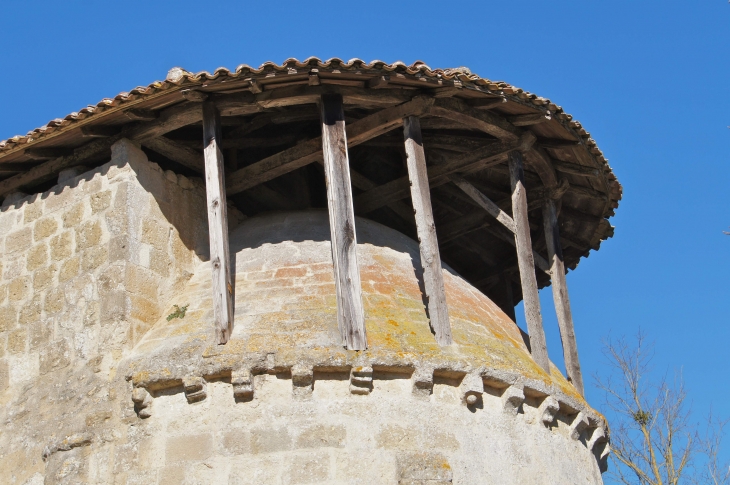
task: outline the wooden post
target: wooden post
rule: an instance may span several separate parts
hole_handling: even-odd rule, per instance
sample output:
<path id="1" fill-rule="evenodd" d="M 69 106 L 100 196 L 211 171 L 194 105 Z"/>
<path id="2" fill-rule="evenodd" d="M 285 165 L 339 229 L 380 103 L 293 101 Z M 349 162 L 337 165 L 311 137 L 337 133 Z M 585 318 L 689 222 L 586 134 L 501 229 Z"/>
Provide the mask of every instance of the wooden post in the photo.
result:
<path id="1" fill-rule="evenodd" d="M 565 275 L 565 268 L 560 240 L 555 202 L 548 198 L 543 205 L 543 217 L 548 253 L 548 259 L 551 264 L 552 286 L 553 297 L 561 336 L 565 365 L 568 377 L 580 394 L 584 395 L 584 390 L 579 360 L 572 316 Z"/>
<path id="2" fill-rule="evenodd" d="M 410 187 L 418 235 L 425 290 L 428 301 L 428 309 L 431 325 L 438 343 L 443 346 L 452 344 L 452 337 L 443 279 L 441 262 L 433 216 L 425 157 L 419 118 L 415 116 L 404 117 L 404 136 Z"/>
<path id="3" fill-rule="evenodd" d="M 212 268 L 213 305 L 217 340 L 219 344 L 224 344 L 229 340 L 233 327 L 233 290 L 229 252 L 227 206 L 224 175 L 224 163 L 220 145 L 221 138 L 220 131 L 220 116 L 215 104 L 206 101 L 202 103 L 203 114 L 204 148 L 206 186 L 208 210 L 210 253 Z"/>
<path id="4" fill-rule="evenodd" d="M 355 224 L 343 106 L 341 94 L 325 94 L 321 96 L 320 111 L 322 130 L 322 145 L 326 180 L 333 260 L 336 286 L 338 326 L 342 336 L 343 343 L 348 350 L 365 350 L 367 345 L 360 275 L 357 261 Z"/>
<path id="5" fill-rule="evenodd" d="M 520 151 L 511 151 L 509 155 L 509 168 L 512 193 L 512 200 L 513 218 L 515 229 L 515 239 L 526 320 L 529 334 L 531 350 L 533 358 L 537 364 L 550 374 L 549 362 L 544 331 L 542 321 L 534 263 L 528 218 L 527 200 L 524 184 L 523 160 Z"/>

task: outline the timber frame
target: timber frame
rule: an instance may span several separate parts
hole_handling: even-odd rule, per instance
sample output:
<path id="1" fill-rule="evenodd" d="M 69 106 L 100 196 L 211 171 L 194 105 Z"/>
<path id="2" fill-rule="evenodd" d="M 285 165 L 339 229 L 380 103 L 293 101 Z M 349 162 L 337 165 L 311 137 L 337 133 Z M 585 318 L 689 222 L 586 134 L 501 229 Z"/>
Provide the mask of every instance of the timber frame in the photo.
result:
<path id="1" fill-rule="evenodd" d="M 105 100 L 27 134 L 0 142 L 0 195 L 8 204 L 56 185 L 59 171 L 108 161 L 111 145 L 123 137 L 139 143 L 154 163 L 185 175 L 207 177 L 210 203 L 218 202 L 217 224 L 211 223 L 211 243 L 220 243 L 220 262 L 227 261 L 225 217 L 226 199 L 249 217 L 264 211 L 329 208 L 331 224 L 345 230 L 358 214 L 420 239 L 425 282 L 433 328 L 442 346 L 451 343 L 443 281 L 439 282 L 441 259 L 511 315 L 524 294 L 553 283 L 569 378 L 583 391 L 564 274 L 614 233 L 609 221 L 621 197 L 621 186 L 589 134 L 557 105 L 507 84 L 482 79 L 465 69 L 433 70 L 421 62 L 414 64 L 308 59 L 301 62 L 291 59 L 283 63 L 194 74 L 175 67 L 165 80 Z M 358 312 L 359 274 L 356 287 L 343 292 L 350 297 L 354 335 L 343 329 L 343 339 L 350 350 L 366 348 L 365 328 Z M 230 277 L 223 270 L 217 291 L 220 295 L 219 342 L 226 342 L 232 320 Z M 334 124 L 325 107 L 335 98 L 341 109 Z M 356 282 L 351 263 L 342 268 L 343 281 Z"/>

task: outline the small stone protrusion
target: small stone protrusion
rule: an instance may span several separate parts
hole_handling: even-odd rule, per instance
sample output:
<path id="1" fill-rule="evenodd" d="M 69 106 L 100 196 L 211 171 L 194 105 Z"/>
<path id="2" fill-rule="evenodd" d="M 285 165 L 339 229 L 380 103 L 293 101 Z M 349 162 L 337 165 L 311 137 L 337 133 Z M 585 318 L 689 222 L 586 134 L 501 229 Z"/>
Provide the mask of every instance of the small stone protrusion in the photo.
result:
<path id="1" fill-rule="evenodd" d="M 503 393 L 501 397 L 504 411 L 510 414 L 517 414 L 525 399 L 525 396 L 522 387 L 513 385 L 507 388 Z"/>
<path id="2" fill-rule="evenodd" d="M 185 393 L 188 403 L 195 403 L 204 400 L 207 396 L 207 382 L 201 377 L 188 377 L 183 379 L 183 384 Z"/>
<path id="3" fill-rule="evenodd" d="M 413 392 L 416 396 L 425 397 L 430 396 L 433 391 L 433 387 L 434 383 L 433 378 L 433 369 L 421 368 L 417 368 L 412 376 Z"/>
<path id="4" fill-rule="evenodd" d="M 293 391 L 294 398 L 305 399 L 312 396 L 314 380 L 313 370 L 312 366 L 296 365 L 291 368 Z"/>
<path id="5" fill-rule="evenodd" d="M 588 439 L 587 446 L 589 450 L 596 451 L 601 445 L 607 441 L 606 433 L 602 425 L 594 428 L 589 440 Z"/>
<path id="6" fill-rule="evenodd" d="M 350 391 L 352 394 L 367 395 L 372 391 L 373 383 L 373 368 L 368 366 L 364 367 L 352 367 L 350 375 Z"/>
<path id="7" fill-rule="evenodd" d="M 589 420 L 586 414 L 581 411 L 575 417 L 572 422 L 570 426 L 570 437 L 575 440 L 579 439 L 582 433 L 589 425 Z"/>
<path id="8" fill-rule="evenodd" d="M 474 406 L 481 402 L 484 389 L 484 384 L 481 376 L 474 374 L 467 374 L 463 379 L 460 386 L 460 390 L 463 402 L 468 406 Z"/>
<path id="9" fill-rule="evenodd" d="M 233 371 L 231 375 L 231 382 L 233 389 L 234 399 L 242 401 L 249 401 L 253 399 L 254 395 L 253 377 L 249 369 L 242 369 L 237 371 Z"/>
<path id="10" fill-rule="evenodd" d="M 135 387 L 132 392 L 132 400 L 135 406 L 135 411 L 139 417 L 143 419 L 151 417 L 151 408 L 153 401 L 153 399 L 149 392 L 143 387 Z"/>
<path id="11" fill-rule="evenodd" d="M 549 426 L 554 423 L 556 415 L 558 411 L 560 406 L 558 401 L 555 397 L 551 396 L 547 396 L 539 406 L 538 411 L 540 418 L 544 425 Z"/>

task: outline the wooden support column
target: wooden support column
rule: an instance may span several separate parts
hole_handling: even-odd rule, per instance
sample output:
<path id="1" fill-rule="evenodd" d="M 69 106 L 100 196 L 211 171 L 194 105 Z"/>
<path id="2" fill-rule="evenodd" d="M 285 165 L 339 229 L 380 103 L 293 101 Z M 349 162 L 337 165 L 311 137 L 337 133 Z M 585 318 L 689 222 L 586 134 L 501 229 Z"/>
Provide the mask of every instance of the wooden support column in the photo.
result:
<path id="1" fill-rule="evenodd" d="M 357 246 L 353 203 L 342 97 L 338 94 L 325 94 L 321 96 L 320 111 L 322 130 L 322 145 L 327 191 L 332 250 L 336 287 L 338 324 L 344 345 L 349 350 L 365 350 L 367 346 L 361 283 L 356 250 Z"/>
<path id="2" fill-rule="evenodd" d="M 515 239 L 526 320 L 528 328 L 531 350 L 533 358 L 537 364 L 549 373 L 549 360 L 546 345 L 546 341 L 542 321 L 530 234 L 526 193 L 524 185 L 524 176 L 522 154 L 518 151 L 512 151 L 509 155 L 509 168 L 512 192 L 513 219 L 515 228 Z"/>
<path id="3" fill-rule="evenodd" d="M 431 325 L 438 343 L 443 346 L 452 344 L 452 337 L 443 279 L 440 255 L 431 204 L 429 184 L 419 118 L 415 116 L 404 117 L 404 136 L 411 195 L 414 210 L 420 249 L 421 261 L 426 295 L 428 299 L 428 309 Z"/>
<path id="4" fill-rule="evenodd" d="M 205 172 L 209 227 L 210 255 L 212 270 L 213 306 L 217 340 L 219 344 L 224 344 L 229 340 L 233 327 L 233 292 L 228 235 L 227 204 L 225 188 L 224 169 L 224 161 L 220 146 L 221 137 L 220 122 L 220 115 L 215 105 L 211 102 L 202 102 L 203 116 Z"/>
<path id="5" fill-rule="evenodd" d="M 555 202 L 548 197 L 543 206 L 543 218 L 548 254 L 548 259 L 551 264 L 552 288 L 553 296 L 561 337 L 565 365 L 568 377 L 580 394 L 584 395 L 584 389 L 578 354 L 573 322 L 565 274 L 565 269 L 559 232 Z"/>

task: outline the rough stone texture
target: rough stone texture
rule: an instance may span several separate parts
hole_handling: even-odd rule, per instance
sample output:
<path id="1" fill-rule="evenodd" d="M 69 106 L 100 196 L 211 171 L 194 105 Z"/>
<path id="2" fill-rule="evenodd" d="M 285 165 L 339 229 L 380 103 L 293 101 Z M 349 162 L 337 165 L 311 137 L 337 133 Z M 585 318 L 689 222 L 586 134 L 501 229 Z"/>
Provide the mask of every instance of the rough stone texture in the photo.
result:
<path id="1" fill-rule="evenodd" d="M 601 484 L 598 458 L 606 460 L 605 424 L 555 368 L 548 375 L 532 361 L 516 326 L 492 302 L 444 265 L 444 277 L 455 345 L 441 348 L 431 334 L 422 299 L 418 243 L 373 222 L 357 219 L 358 249 L 369 343 L 367 352 L 346 351 L 339 344 L 327 212 L 321 211 L 271 215 L 246 221 L 233 209 L 229 209 L 236 310 L 234 332 L 227 346 L 215 345 L 212 318 L 205 196 L 201 182 L 158 169 L 134 143 L 124 140 L 113 146 L 112 162 L 0 210 L 0 417 L 4 425 L 0 438 L 0 477 L 7 484 L 253 484 L 312 483 L 323 484 L 528 483 Z M 188 306 L 185 318 L 166 319 L 175 305 Z M 548 411 L 557 415 L 553 421 L 543 418 Z"/>

